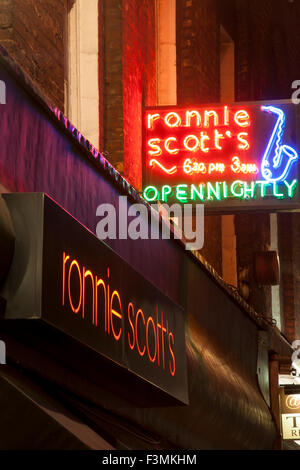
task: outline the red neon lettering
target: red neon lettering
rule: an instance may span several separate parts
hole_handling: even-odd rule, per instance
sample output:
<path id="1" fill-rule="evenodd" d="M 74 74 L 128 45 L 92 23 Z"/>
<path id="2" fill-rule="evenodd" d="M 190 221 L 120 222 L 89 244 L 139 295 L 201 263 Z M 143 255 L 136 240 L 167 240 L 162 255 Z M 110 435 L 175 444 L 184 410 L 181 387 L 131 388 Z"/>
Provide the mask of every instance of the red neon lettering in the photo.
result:
<path id="1" fill-rule="evenodd" d="M 106 322 L 107 310 L 106 291 L 106 287 L 105 283 L 102 278 L 98 280 L 97 275 L 96 278 L 95 297 L 95 326 L 99 325 L 98 324 L 98 287 L 101 286 L 102 286 L 104 295 L 104 303 L 105 309 L 104 307 L 105 324 Z"/>
<path id="2" fill-rule="evenodd" d="M 206 132 L 201 132 L 200 135 L 200 145 L 201 151 L 207 153 L 209 150 L 209 148 L 205 146 L 205 141 L 210 140 L 210 139 Z"/>
<path id="3" fill-rule="evenodd" d="M 167 138 L 164 145 L 167 152 L 171 154 L 176 154 L 180 151 L 179 150 L 178 148 L 172 149 L 170 148 L 169 143 L 173 141 L 177 142 L 177 139 L 174 137 L 171 137 Z"/>
<path id="4" fill-rule="evenodd" d="M 118 342 L 122 336 L 123 330 L 123 312 L 121 295 L 117 290 L 113 290 L 110 297 L 110 288 L 109 281 L 110 271 L 107 267 L 107 282 L 95 275 L 84 266 L 81 267 L 76 259 L 70 260 L 70 256 L 63 251 L 62 276 L 63 291 L 66 289 L 66 280 L 68 275 L 68 306 L 74 313 L 78 313 L 82 306 L 82 315 L 78 318 L 88 319 L 85 310 L 86 306 L 87 284 L 87 279 L 91 281 L 93 313 L 92 321 L 88 318 L 91 324 L 98 326 L 99 296 L 99 286 L 102 290 L 103 298 L 101 297 L 102 308 L 104 305 L 105 325 L 105 331 L 109 334 L 111 329 L 114 339 Z M 140 357 L 145 357 L 153 364 L 160 366 L 160 348 L 162 358 L 161 365 L 163 369 L 169 368 L 167 362 L 169 358 L 169 367 L 171 375 L 175 375 L 175 358 L 171 342 L 175 343 L 173 335 L 168 328 L 168 320 L 163 318 L 163 311 L 161 311 L 161 319 L 159 324 L 158 317 L 158 306 L 156 306 L 156 324 L 154 318 L 150 315 L 145 319 L 144 311 L 139 307 L 135 316 L 134 303 L 128 302 L 127 311 L 128 330 L 127 335 L 129 348 L 132 350 L 137 346 L 137 351 Z M 72 289 L 74 290 L 74 281 L 76 288 L 76 293 L 78 289 L 78 283 L 74 277 L 78 276 L 79 284 L 79 297 L 77 305 L 74 301 Z M 63 292 L 62 302 L 65 306 L 65 296 Z M 78 272 L 74 275 L 74 270 Z"/>
<path id="5" fill-rule="evenodd" d="M 231 170 L 235 173 L 240 173 L 240 172 L 244 174 L 254 174 L 258 173 L 258 169 L 256 165 L 251 163 L 241 163 L 241 162 L 238 156 L 234 156 L 232 159 Z"/>
<path id="6" fill-rule="evenodd" d="M 216 173 L 223 173 L 225 170 L 225 164 L 221 163 L 210 163 L 209 166 L 208 172 L 209 174 Z"/>
<path id="7" fill-rule="evenodd" d="M 130 348 L 130 349 L 134 349 L 135 343 L 135 332 L 133 323 L 131 319 L 130 312 L 131 309 L 132 311 L 133 317 L 134 315 L 134 308 L 132 303 L 131 301 L 128 305 L 128 318 L 129 322 L 132 332 L 132 342 L 130 339 L 130 331 L 128 334 L 128 341 Z"/>
<path id="8" fill-rule="evenodd" d="M 218 115 L 216 111 L 212 110 L 205 110 L 204 113 L 204 127 L 209 127 L 210 123 L 209 121 L 211 116 L 212 118 L 213 116 L 214 127 L 218 126 Z"/>
<path id="9" fill-rule="evenodd" d="M 149 155 L 153 156 L 157 156 L 161 154 L 163 152 L 158 144 L 160 143 L 160 139 L 158 138 L 148 139 L 148 146 L 152 148 L 154 150 L 150 150 L 148 151 Z"/>
<path id="10" fill-rule="evenodd" d="M 110 287 L 108 282 L 107 287 L 107 318 L 105 318 L 105 332 L 107 328 L 108 335 L 110 332 L 110 296 Z M 109 280 L 109 268 L 107 268 L 107 276 Z"/>
<path id="11" fill-rule="evenodd" d="M 158 363 L 158 367 L 160 364 L 160 355 L 159 338 L 159 334 L 158 329 L 162 327 L 161 326 L 158 322 L 158 306 L 156 306 L 156 311 L 157 327 L 157 347 Z"/>
<path id="12" fill-rule="evenodd" d="M 166 329 L 164 326 L 163 319 L 163 310 L 161 313 L 161 322 L 162 338 L 162 347 L 163 363 L 163 369 L 165 369 L 165 356 L 164 339 L 164 333 L 168 331 Z"/>
<path id="13" fill-rule="evenodd" d="M 225 106 L 216 108 L 193 108 L 187 109 L 175 108 L 163 111 L 152 111 L 146 115 L 148 136 L 146 140 L 147 163 L 157 174 L 173 176 L 177 174 L 193 176 L 197 174 L 208 174 L 213 176 L 221 173 L 231 175 L 235 172 L 231 169 L 232 155 L 248 151 L 251 147 L 251 135 L 247 128 L 251 126 L 252 114 L 247 108 Z M 254 174 L 256 170 L 251 158 L 249 163 L 242 164 L 238 171 L 245 174 Z M 187 158 L 192 152 L 198 157 L 198 161 Z M 218 152 L 222 152 L 222 158 L 216 156 Z M 170 155 L 175 157 L 170 165 Z M 204 158 L 207 153 L 209 160 Z M 156 129 L 152 130 L 153 125 Z"/>
<path id="14" fill-rule="evenodd" d="M 113 318 L 116 317 L 122 320 L 122 308 L 120 296 L 118 292 L 119 291 L 114 290 L 111 297 L 110 306 L 111 327 L 114 337 L 117 341 L 119 340 L 122 332 L 122 327 L 120 326 L 119 332 L 117 335 L 115 332 Z M 113 301 L 115 297 L 117 298 L 119 305 L 120 312 L 116 311 L 118 310 L 113 309 Z"/>
<path id="15" fill-rule="evenodd" d="M 240 143 L 238 146 L 239 149 L 244 150 L 248 150 L 250 147 L 249 143 L 247 139 L 248 137 L 248 133 L 246 132 L 242 132 L 237 135 L 237 138 Z"/>
<path id="16" fill-rule="evenodd" d="M 192 111 L 186 111 L 186 127 L 190 127 L 191 125 L 191 119 L 192 117 L 196 117 L 196 126 L 199 127 L 200 127 L 201 123 L 201 117 L 199 112 L 194 110 L 190 110 Z"/>
<path id="17" fill-rule="evenodd" d="M 154 114 L 149 114 L 147 115 L 147 119 L 148 129 L 152 129 L 153 127 L 153 125 L 154 121 L 160 118 L 160 114 L 156 113 Z"/>
<path id="18" fill-rule="evenodd" d="M 250 118 L 248 112 L 244 110 L 240 110 L 235 113 L 234 120 L 237 125 L 241 127 L 246 127 L 250 126 Z"/>
<path id="19" fill-rule="evenodd" d="M 207 172 L 207 169 L 205 163 L 203 162 L 192 161 L 191 159 L 187 159 L 184 161 L 183 168 L 184 173 L 191 175 L 191 174 L 196 173 L 201 173 L 203 174 Z"/>
<path id="20" fill-rule="evenodd" d="M 224 135 L 217 130 L 215 130 L 214 133 L 215 146 L 218 150 L 222 150 L 222 147 L 220 145 L 220 141 L 221 139 L 225 139 Z"/>
<path id="21" fill-rule="evenodd" d="M 175 112 L 171 112 L 167 113 L 164 119 L 165 124 L 169 127 L 179 127 L 181 123 L 181 120 L 179 114 Z"/>
<path id="22" fill-rule="evenodd" d="M 65 265 L 68 260 L 70 257 L 70 256 L 65 254 L 65 252 L 63 252 L 63 283 L 62 300 L 62 305 L 64 305 L 65 301 Z"/>
<path id="23" fill-rule="evenodd" d="M 141 314 L 142 318 L 144 324 L 145 326 L 145 318 L 142 309 L 140 309 L 137 311 L 135 323 L 136 337 L 136 343 L 139 354 L 142 356 L 145 354 L 146 346 L 145 344 L 142 352 L 139 346 L 138 335 L 138 329 L 137 327 L 138 323 L 138 319 Z"/>
<path id="24" fill-rule="evenodd" d="M 183 143 L 185 147 L 188 151 L 192 151 L 194 152 L 199 148 L 200 144 L 200 142 L 198 138 L 194 135 L 190 135 L 186 136 Z M 188 144 L 192 141 L 194 141 L 194 145 L 189 146 L 191 145 Z"/>
<path id="25" fill-rule="evenodd" d="M 190 159 L 186 159 L 184 162 L 183 167 L 183 171 L 187 174 L 191 174 L 192 172 L 192 160 Z"/>
<path id="26" fill-rule="evenodd" d="M 176 371 L 175 357 L 174 354 L 173 350 L 171 346 L 171 341 L 170 341 L 172 338 L 173 347 L 174 345 L 174 337 L 171 331 L 169 334 L 169 350 L 172 357 L 172 364 L 170 359 L 169 361 L 169 366 L 171 375 L 174 376 Z"/>
<path id="27" fill-rule="evenodd" d="M 167 168 L 161 164 L 161 163 L 154 159 L 151 159 L 149 163 L 149 166 L 157 166 L 164 172 L 168 174 L 174 174 L 177 170 L 177 166 L 174 166 L 170 168 Z"/>
<path id="28" fill-rule="evenodd" d="M 229 115 L 228 106 L 224 106 L 224 124 L 225 126 L 229 125 Z"/>
<path id="29" fill-rule="evenodd" d="M 68 282 L 68 290 L 69 300 L 71 308 L 74 313 L 78 313 L 79 310 L 81 306 L 82 296 L 82 279 L 79 265 L 77 261 L 75 260 L 73 260 L 71 264 L 69 269 Z M 80 282 L 80 290 L 79 288 L 80 294 L 78 304 L 76 308 L 74 306 L 71 296 L 71 275 L 73 267 L 74 266 L 76 266 Z"/>

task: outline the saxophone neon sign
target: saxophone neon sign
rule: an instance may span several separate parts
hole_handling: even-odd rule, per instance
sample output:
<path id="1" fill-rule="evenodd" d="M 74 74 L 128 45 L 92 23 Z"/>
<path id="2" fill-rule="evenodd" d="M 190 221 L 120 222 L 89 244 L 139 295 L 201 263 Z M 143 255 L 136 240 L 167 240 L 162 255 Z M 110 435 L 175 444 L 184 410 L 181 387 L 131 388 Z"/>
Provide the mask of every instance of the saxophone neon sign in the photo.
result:
<path id="1" fill-rule="evenodd" d="M 264 179 L 271 182 L 283 181 L 287 178 L 292 166 L 298 159 L 298 154 L 295 149 L 287 145 L 281 145 L 280 146 L 285 125 L 285 114 L 282 109 L 272 106 L 262 106 L 260 110 L 277 115 L 277 120 L 263 157 L 261 165 L 261 173 Z"/>
<path id="2" fill-rule="evenodd" d="M 298 169 L 296 163 L 300 159 L 291 137 L 290 129 L 296 130 L 295 108 L 289 103 L 282 103 L 278 106 L 271 104 L 260 106 L 256 104 L 236 105 L 228 105 L 208 108 L 191 108 L 171 107 L 153 108 L 145 111 L 143 135 L 144 175 L 144 197 L 148 200 L 166 200 L 165 196 L 184 202 L 197 199 L 212 201 L 227 199 L 242 198 L 248 201 L 252 199 L 296 199 L 298 195 Z"/>

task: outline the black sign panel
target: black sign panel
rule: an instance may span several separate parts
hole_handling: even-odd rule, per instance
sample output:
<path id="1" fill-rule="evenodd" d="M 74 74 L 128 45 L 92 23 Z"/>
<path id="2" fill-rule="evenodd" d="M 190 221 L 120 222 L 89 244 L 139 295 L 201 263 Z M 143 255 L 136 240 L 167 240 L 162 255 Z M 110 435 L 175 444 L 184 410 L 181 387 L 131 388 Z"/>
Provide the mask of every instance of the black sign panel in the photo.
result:
<path id="1" fill-rule="evenodd" d="M 39 318 L 110 360 L 152 384 L 183 403 L 188 403 L 185 343 L 185 325 L 183 309 L 173 302 L 135 270 L 118 255 L 48 197 L 41 194 L 12 194 L 5 197 L 15 223 L 17 234 L 23 225 L 24 243 L 18 244 L 12 269 L 16 271 L 16 264 L 18 259 L 21 268 L 27 258 L 22 279 L 17 283 L 11 277 L 2 293 L 7 299 L 6 318 Z"/>

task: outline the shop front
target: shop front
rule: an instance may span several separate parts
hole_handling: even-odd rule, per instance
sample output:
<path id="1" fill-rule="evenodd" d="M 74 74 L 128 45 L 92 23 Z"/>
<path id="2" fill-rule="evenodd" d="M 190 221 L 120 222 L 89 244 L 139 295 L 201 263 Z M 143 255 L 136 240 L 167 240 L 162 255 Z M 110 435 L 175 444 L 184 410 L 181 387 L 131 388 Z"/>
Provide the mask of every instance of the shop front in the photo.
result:
<path id="1" fill-rule="evenodd" d="M 151 206 L 80 133 L 57 108 L 52 108 L 1 48 L 0 78 L 6 85 L 6 104 L 1 106 L 0 139 L 1 235 L 6 241 L 0 254 L 7 267 L 1 274 L 1 309 L 0 338 L 6 345 L 6 365 L 1 366 L 0 376 L 1 414 L 5 426 L 0 429 L 0 447 L 4 449 L 22 448 L 31 449 L 272 449 L 280 433 L 273 405 L 279 397 L 269 374 L 269 356 L 274 353 L 284 356 L 292 354 L 290 346 L 277 329 L 256 313 L 238 294 L 227 285 L 197 252 L 186 250 L 182 239 L 131 239 L 119 238 L 102 241 L 96 237 L 98 205 L 105 203 L 118 208 L 120 195 L 128 208 L 135 203 L 141 204 L 150 212 Z M 286 204 L 297 204 L 298 190 L 293 173 L 286 187 Z M 169 152 L 177 148 L 173 133 L 162 151 Z M 247 121 L 245 114 L 234 115 L 239 127 Z M 245 130 L 239 132 L 238 145 L 246 145 Z M 183 136 L 186 146 L 192 148 L 196 138 Z M 151 151 L 158 152 L 160 142 L 152 142 Z M 145 218 L 143 225 L 150 231 L 152 222 Z M 218 191 L 214 172 L 215 188 L 210 190 L 212 198 Z M 173 113 L 168 122 L 173 125 L 178 117 Z M 195 187 L 194 192 L 201 195 L 201 188 Z"/>

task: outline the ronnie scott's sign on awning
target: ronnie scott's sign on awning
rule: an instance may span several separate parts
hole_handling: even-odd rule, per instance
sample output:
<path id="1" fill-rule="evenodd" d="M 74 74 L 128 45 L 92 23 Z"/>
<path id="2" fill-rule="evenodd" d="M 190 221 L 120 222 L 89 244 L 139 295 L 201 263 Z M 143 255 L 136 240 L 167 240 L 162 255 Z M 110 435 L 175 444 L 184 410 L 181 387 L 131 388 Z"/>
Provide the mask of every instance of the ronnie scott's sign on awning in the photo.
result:
<path id="1" fill-rule="evenodd" d="M 290 102 L 282 102 L 236 103 L 231 105 L 196 107 L 158 107 L 145 109 L 143 119 L 143 196 L 149 203 L 154 201 L 189 203 L 194 202 L 205 203 L 208 210 L 249 209 L 293 209 L 300 208 L 300 196 L 298 184 L 300 143 L 298 107 Z"/>
<path id="2" fill-rule="evenodd" d="M 122 374 L 129 374 L 125 381 L 130 382 L 130 377 L 135 376 L 144 383 L 144 387 L 152 387 L 156 392 L 168 395 L 183 403 L 188 403 L 185 340 L 185 322 L 183 309 L 172 301 L 134 269 L 118 255 L 48 197 L 43 194 L 34 193 L 30 194 L 8 194 L 4 196 L 13 221 L 16 234 L 16 247 L 12 265 L 1 293 L 7 301 L 5 319 L 23 319 L 45 323 L 91 350 L 113 365 L 123 369 Z M 95 361 L 95 374 L 103 374 L 101 362 Z M 81 358 L 74 348 L 73 365 Z M 152 403 L 149 388 L 148 403 Z M 118 384 L 118 370 L 115 379 Z M 108 373 L 113 373 L 109 366 Z"/>

